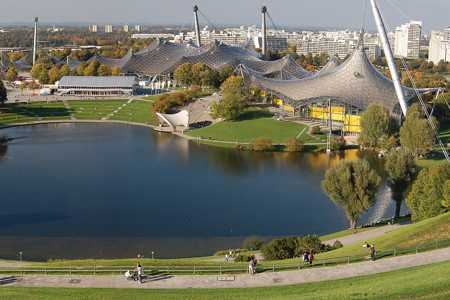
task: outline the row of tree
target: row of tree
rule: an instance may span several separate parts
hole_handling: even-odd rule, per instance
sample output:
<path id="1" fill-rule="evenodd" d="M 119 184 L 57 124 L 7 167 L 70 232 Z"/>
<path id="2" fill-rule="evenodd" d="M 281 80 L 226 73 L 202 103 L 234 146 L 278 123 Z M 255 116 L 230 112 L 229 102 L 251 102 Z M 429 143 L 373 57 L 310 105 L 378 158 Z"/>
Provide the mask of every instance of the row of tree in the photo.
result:
<path id="1" fill-rule="evenodd" d="M 174 74 L 174 78 L 181 84 L 187 86 L 195 85 L 203 87 L 208 87 L 219 88 L 226 79 L 232 75 L 233 71 L 231 67 L 226 66 L 219 70 L 215 70 L 203 63 L 199 63 L 193 64 L 188 63 L 180 65 L 175 71 Z"/>

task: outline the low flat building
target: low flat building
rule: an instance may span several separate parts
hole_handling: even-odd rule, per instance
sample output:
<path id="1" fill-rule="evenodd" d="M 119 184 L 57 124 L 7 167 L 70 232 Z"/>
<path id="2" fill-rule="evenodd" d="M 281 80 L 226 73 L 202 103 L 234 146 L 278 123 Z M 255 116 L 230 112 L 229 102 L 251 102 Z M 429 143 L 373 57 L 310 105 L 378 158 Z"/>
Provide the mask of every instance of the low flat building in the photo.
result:
<path id="1" fill-rule="evenodd" d="M 110 96 L 133 95 L 139 86 L 135 76 L 64 76 L 57 85 L 57 90 L 58 94 L 63 95 L 97 96 Z"/>

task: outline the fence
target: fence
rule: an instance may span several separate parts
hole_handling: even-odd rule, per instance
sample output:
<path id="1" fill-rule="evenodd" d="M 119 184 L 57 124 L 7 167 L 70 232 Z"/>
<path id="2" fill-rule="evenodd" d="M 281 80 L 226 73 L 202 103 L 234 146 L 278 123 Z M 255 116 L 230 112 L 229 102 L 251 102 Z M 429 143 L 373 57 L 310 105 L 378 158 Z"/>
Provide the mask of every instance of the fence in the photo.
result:
<path id="1" fill-rule="evenodd" d="M 0 267 L 0 274 L 17 275 L 110 275 L 116 275 L 123 274 L 128 270 L 133 268 L 130 266 L 95 266 L 84 266 L 44 267 L 40 266 L 12 267 Z M 235 274 L 247 273 L 248 269 L 247 263 L 228 263 L 223 265 L 179 266 L 144 266 L 148 273 L 154 275 L 158 274 L 177 275 L 212 275 Z M 315 260 L 312 265 L 306 264 L 302 262 L 292 263 L 275 263 L 262 262 L 257 268 L 257 273 L 287 271 L 339 265 L 354 263 L 368 260 L 368 255 L 362 256 L 349 256 Z M 450 240 L 441 240 L 424 243 L 412 248 L 397 248 L 389 250 L 385 250 L 377 252 L 376 259 L 380 259 L 410 254 L 415 254 L 428 251 L 450 247 Z"/>

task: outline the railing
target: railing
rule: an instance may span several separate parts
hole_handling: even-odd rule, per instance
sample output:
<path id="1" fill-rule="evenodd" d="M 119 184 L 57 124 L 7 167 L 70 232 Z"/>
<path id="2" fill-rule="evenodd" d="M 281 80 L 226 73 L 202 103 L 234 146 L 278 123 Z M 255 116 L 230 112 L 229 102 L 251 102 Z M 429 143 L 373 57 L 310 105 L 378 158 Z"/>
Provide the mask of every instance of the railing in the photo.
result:
<path id="1" fill-rule="evenodd" d="M 0 274 L 17 275 L 92 275 L 119 275 L 123 274 L 128 270 L 133 268 L 129 266 L 95 266 L 83 266 L 47 267 L 38 266 L 12 267 L 0 267 Z M 229 263 L 221 265 L 179 266 L 144 266 L 148 274 L 154 275 L 158 274 L 173 275 L 210 275 L 239 274 L 246 273 L 248 268 L 246 263 Z M 312 265 L 301 262 L 281 264 L 283 263 L 276 264 L 263 262 L 257 267 L 257 273 L 288 271 L 339 265 L 348 264 L 366 261 L 371 258 L 367 255 L 351 256 L 337 257 L 325 259 L 316 259 Z M 410 254 L 415 254 L 428 251 L 450 247 L 450 240 L 440 240 L 431 242 L 423 243 L 415 247 L 409 248 L 396 248 L 377 252 L 376 259 L 381 259 Z"/>

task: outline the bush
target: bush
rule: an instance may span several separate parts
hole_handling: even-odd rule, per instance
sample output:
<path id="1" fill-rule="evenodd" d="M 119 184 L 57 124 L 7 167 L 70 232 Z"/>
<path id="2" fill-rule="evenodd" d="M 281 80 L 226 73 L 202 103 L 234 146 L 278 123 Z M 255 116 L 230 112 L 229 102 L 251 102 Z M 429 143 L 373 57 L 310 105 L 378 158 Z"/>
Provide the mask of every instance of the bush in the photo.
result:
<path id="1" fill-rule="evenodd" d="M 342 242 L 341 242 L 338 240 L 336 240 L 333 244 L 333 248 L 336 249 L 342 248 L 343 246 Z"/>
<path id="2" fill-rule="evenodd" d="M 253 151 L 259 151 L 264 152 L 273 151 L 273 146 L 272 141 L 271 139 L 263 138 L 258 138 L 252 143 L 252 147 Z"/>
<path id="3" fill-rule="evenodd" d="M 335 137 L 331 139 L 331 144 L 330 146 L 332 151 L 337 151 L 344 150 L 346 145 L 346 142 L 344 138 L 342 137 Z"/>
<path id="4" fill-rule="evenodd" d="M 320 126 L 316 126 L 318 125 L 314 126 L 313 126 L 309 128 L 309 134 L 315 135 L 320 134 L 321 134 L 321 130 Z"/>
<path id="5" fill-rule="evenodd" d="M 288 259 L 301 256 L 305 250 L 310 251 L 317 253 L 327 250 L 325 245 L 322 244 L 318 236 L 312 235 L 308 235 L 303 237 L 290 237 L 275 239 L 271 241 L 262 248 L 263 257 L 267 260 L 277 260 Z"/>
<path id="6" fill-rule="evenodd" d="M 253 255 L 243 254 L 239 254 L 239 256 L 238 254 L 234 260 L 236 262 L 249 262 L 251 259 L 252 261 Z"/>
<path id="7" fill-rule="evenodd" d="M 246 249 L 251 251 L 260 250 L 264 243 L 263 241 L 256 237 L 249 237 L 245 239 L 242 246 L 243 249 Z"/>
<path id="8" fill-rule="evenodd" d="M 287 152 L 302 152 L 304 149 L 304 143 L 300 140 L 293 138 L 295 139 L 291 139 L 287 142 L 286 149 Z"/>
<path id="9" fill-rule="evenodd" d="M 174 108 L 187 105 L 191 102 L 197 97 L 199 92 L 195 88 L 185 92 L 180 92 L 170 93 L 159 96 L 153 104 L 153 110 L 157 112 L 163 113 L 167 113 L 171 112 Z"/>

